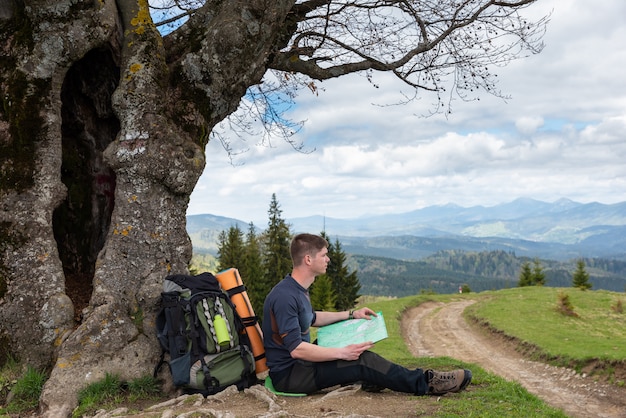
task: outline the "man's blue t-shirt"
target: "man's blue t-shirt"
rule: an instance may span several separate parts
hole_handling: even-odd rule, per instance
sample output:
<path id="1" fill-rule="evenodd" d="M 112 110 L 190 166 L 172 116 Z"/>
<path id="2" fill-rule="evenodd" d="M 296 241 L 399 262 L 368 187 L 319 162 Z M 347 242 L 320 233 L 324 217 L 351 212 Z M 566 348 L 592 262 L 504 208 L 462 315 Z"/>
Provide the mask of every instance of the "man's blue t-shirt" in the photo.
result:
<path id="1" fill-rule="evenodd" d="M 272 372 L 279 372 L 292 366 L 295 361 L 290 354 L 301 342 L 310 342 L 310 335 L 309 328 L 315 320 L 316 315 L 311 305 L 308 290 L 303 287 L 289 274 L 273 288 L 266 298 L 264 304 L 262 327 L 267 365 Z"/>

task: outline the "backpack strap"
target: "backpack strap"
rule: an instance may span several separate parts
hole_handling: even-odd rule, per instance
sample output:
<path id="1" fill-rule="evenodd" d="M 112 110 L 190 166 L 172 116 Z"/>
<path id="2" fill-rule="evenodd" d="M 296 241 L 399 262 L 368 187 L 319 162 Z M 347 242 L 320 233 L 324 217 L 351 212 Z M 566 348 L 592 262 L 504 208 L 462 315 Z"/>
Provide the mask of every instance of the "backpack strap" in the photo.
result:
<path id="1" fill-rule="evenodd" d="M 185 313 L 189 308 L 187 303 L 179 296 L 178 292 L 164 292 L 162 295 L 162 307 L 157 317 L 157 329 L 162 329 L 158 336 L 162 349 L 169 352 L 172 359 L 179 357 L 185 354 L 187 350 L 187 333 L 185 317 Z"/>
<path id="2" fill-rule="evenodd" d="M 248 358 L 248 356 L 243 345 L 239 345 L 240 351 L 240 355 L 242 358 L 245 366 L 241 374 L 242 380 L 245 379 L 250 379 L 257 376 L 252 372 L 249 371 L 255 369 L 251 369 L 252 365 Z"/>
<path id="3" fill-rule="evenodd" d="M 259 322 L 259 318 L 256 314 L 255 316 L 241 317 L 241 319 L 244 329 L 251 326 L 255 326 Z M 233 296 L 240 293 L 246 292 L 247 290 L 246 286 L 242 284 L 238 286 L 233 287 L 226 291 L 228 297 L 232 299 Z"/>
<path id="4" fill-rule="evenodd" d="M 210 310 L 206 297 L 202 299 L 201 304 L 204 314 L 206 320 L 210 331 L 210 335 L 214 342 L 216 352 L 221 352 L 221 347 L 219 344 L 215 327 L 213 320 L 213 315 Z M 217 297 L 216 300 L 217 302 Z"/>
<path id="5" fill-rule="evenodd" d="M 203 357 L 202 357 L 200 361 L 202 366 L 204 378 L 203 379 L 203 383 L 204 387 L 212 392 L 210 388 L 217 388 L 221 385 L 220 384 L 219 380 L 212 376 L 211 375 L 210 370 Z"/>
<path id="6" fill-rule="evenodd" d="M 219 314 L 223 318 L 224 318 L 229 337 L 229 348 L 233 348 L 234 346 L 233 330 L 231 328 L 231 323 L 225 311 L 221 301 L 220 297 L 215 298 L 215 306 L 216 314 Z M 233 310 L 233 312 L 236 316 L 236 311 Z"/>
<path id="7" fill-rule="evenodd" d="M 153 378 L 155 378 L 156 380 L 159 371 L 163 365 L 164 364 L 168 364 L 169 369 L 171 374 L 171 367 L 170 367 L 168 362 L 164 359 L 165 354 L 165 350 L 163 348 L 160 356 L 159 361 L 155 367 L 153 373 Z"/>
<path id="8" fill-rule="evenodd" d="M 156 319 L 157 325 L 157 329 L 162 330 L 157 336 L 161 346 L 161 354 L 152 376 L 156 377 L 163 364 L 169 364 L 165 359 L 165 352 L 170 352 L 170 360 L 180 357 L 186 353 L 187 349 L 187 334 L 185 318 L 185 310 L 189 308 L 180 297 L 179 292 L 163 292 L 161 295 L 161 309 Z"/>
<path id="9" fill-rule="evenodd" d="M 226 291 L 226 292 L 230 298 L 235 295 L 247 291 L 247 290 L 246 286 L 242 284 L 242 285 L 237 286 L 233 287 Z"/>

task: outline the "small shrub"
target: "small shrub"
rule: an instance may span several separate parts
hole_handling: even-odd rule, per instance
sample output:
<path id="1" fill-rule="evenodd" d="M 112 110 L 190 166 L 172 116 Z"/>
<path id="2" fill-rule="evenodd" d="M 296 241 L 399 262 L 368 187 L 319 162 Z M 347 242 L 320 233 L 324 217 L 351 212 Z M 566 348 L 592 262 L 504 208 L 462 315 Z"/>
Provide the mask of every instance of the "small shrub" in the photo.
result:
<path id="1" fill-rule="evenodd" d="M 611 306 L 611 310 L 616 313 L 620 314 L 623 313 L 623 304 L 621 299 L 618 299 L 615 303 L 615 304 Z"/>
<path id="2" fill-rule="evenodd" d="M 589 281 L 589 275 L 586 270 L 584 260 L 580 259 L 577 263 L 577 267 L 573 275 L 573 287 L 579 288 L 579 289 L 584 291 L 592 288 L 592 284 Z"/>
<path id="3" fill-rule="evenodd" d="M 578 313 L 574 312 L 574 308 L 569 298 L 569 295 L 563 292 L 559 292 L 558 294 L 557 311 L 566 316 L 578 317 Z"/>

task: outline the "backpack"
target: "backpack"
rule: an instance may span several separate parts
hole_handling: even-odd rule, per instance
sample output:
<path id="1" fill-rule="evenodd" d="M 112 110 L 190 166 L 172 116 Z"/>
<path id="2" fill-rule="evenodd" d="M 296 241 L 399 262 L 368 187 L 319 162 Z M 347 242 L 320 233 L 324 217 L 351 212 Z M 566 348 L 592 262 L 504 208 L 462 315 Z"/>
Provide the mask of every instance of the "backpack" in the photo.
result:
<path id="1" fill-rule="evenodd" d="M 188 393 L 201 393 L 206 396 L 215 394 L 232 385 L 236 385 L 240 391 L 256 383 L 255 362 L 243 323 L 228 295 L 222 290 L 218 281 L 211 273 L 206 272 L 195 276 L 185 275 L 170 275 L 165 278 L 163 291 L 161 295 L 161 309 L 156 318 L 157 337 L 162 349 L 161 358 L 154 371 L 155 377 L 163 364 L 168 363 L 174 384 Z M 165 353 L 169 354 L 169 362 L 165 361 Z"/>

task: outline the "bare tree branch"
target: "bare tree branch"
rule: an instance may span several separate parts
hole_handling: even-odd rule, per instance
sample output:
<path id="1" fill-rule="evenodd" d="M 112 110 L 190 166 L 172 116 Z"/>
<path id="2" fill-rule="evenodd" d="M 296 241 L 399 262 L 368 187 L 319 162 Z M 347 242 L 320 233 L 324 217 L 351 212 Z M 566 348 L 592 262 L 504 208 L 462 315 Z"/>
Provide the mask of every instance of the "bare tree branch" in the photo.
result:
<path id="1" fill-rule="evenodd" d="M 265 38 L 274 44 L 262 46 L 268 55 L 248 58 L 259 69 L 276 71 L 276 77 L 265 77 L 259 82 L 246 82 L 247 93 L 240 103 L 238 116 L 233 116 L 229 124 L 240 126 L 233 134 L 242 138 L 237 132 L 262 135 L 261 143 L 271 146 L 271 136 L 280 135 L 296 149 L 301 149 L 301 145 L 289 142 L 301 123 L 289 121 L 282 116 L 299 90 L 315 88 L 315 80 L 321 81 L 361 72 L 374 85 L 375 73 L 390 72 L 414 91 L 404 96 L 399 103 L 417 99 L 423 91 L 432 93 L 438 98 L 432 112 L 451 112 L 452 99 L 476 100 L 482 91 L 505 99 L 497 87 L 496 69 L 516 59 L 540 52 L 543 48 L 542 39 L 549 16 L 533 21 L 526 19 L 521 13 L 537 0 L 502 1 L 485 0 L 306 0 L 278 3 L 263 13 L 282 15 L 282 21 L 271 20 L 278 25 L 273 37 Z M 175 62 L 192 53 L 202 61 L 211 55 L 195 48 L 206 48 L 206 40 L 225 30 L 212 25 L 217 13 L 224 13 L 213 0 L 166 0 L 160 7 L 162 19 L 157 25 L 181 25 L 165 38 L 168 62 Z M 199 86 L 216 76 L 210 73 L 212 64 L 207 61 L 201 73 L 207 73 Z M 265 126 L 245 125 L 242 113 Z M 258 106 L 249 102 L 250 97 L 260 102 Z M 256 4 L 249 9 L 262 10 Z M 209 93 L 210 87 L 200 87 Z M 290 83 L 276 82 L 287 79 Z"/>
<path id="2" fill-rule="evenodd" d="M 468 98 L 468 93 L 482 89 L 492 94 L 500 95 L 495 87 L 495 77 L 489 67 L 505 65 L 513 59 L 540 52 L 543 47 L 541 41 L 548 18 L 531 23 L 519 13 L 536 0 L 506 1 L 468 0 L 461 2 L 450 0 L 412 1 L 372 1 L 340 2 L 308 1 L 293 7 L 293 18 L 300 23 L 288 45 L 273 55 L 269 65 L 273 69 L 304 74 L 316 80 L 325 80 L 361 71 L 389 71 L 412 88 L 443 92 L 447 81 L 462 98 Z"/>

